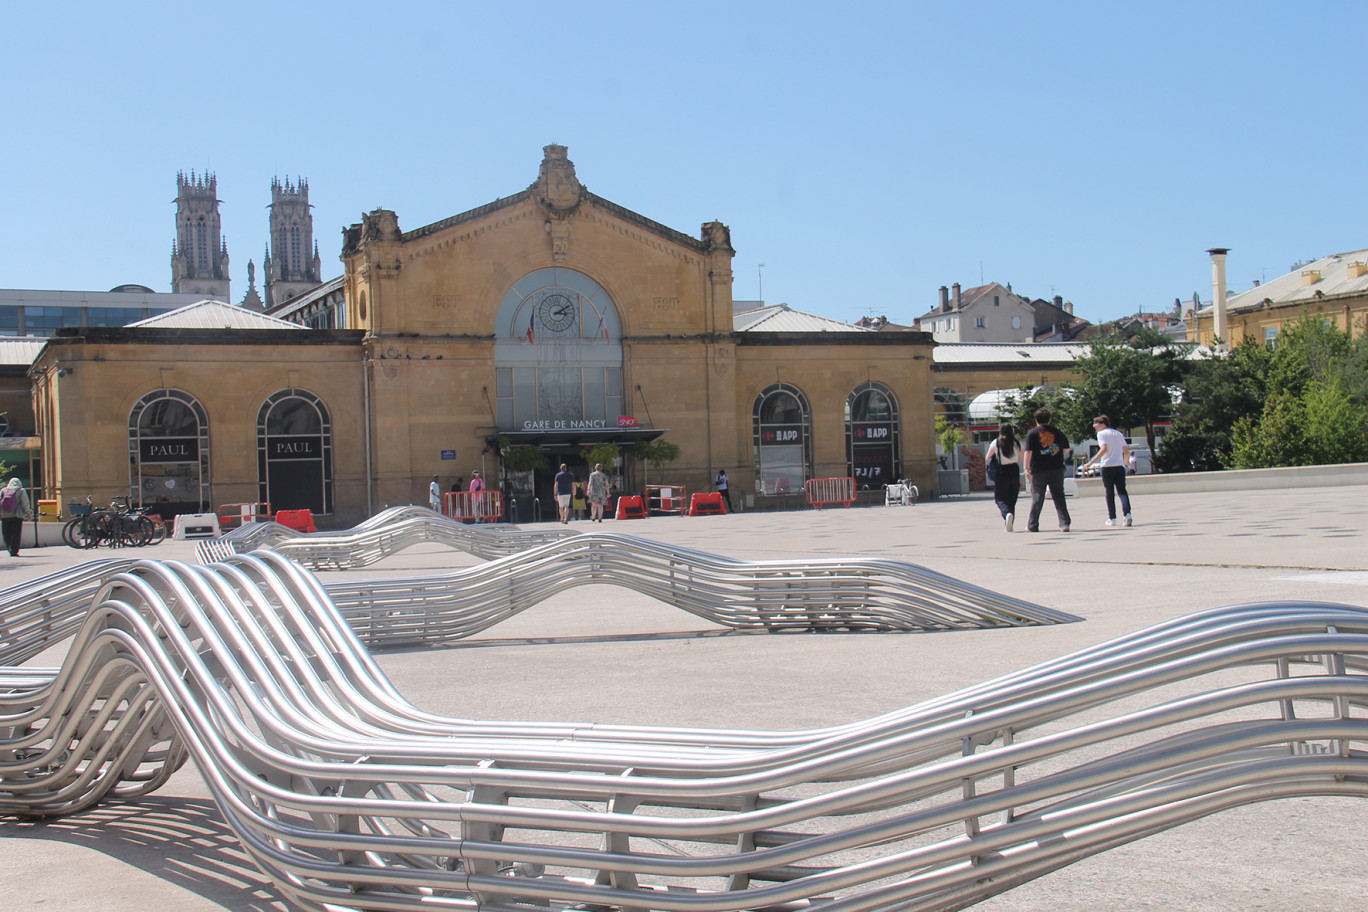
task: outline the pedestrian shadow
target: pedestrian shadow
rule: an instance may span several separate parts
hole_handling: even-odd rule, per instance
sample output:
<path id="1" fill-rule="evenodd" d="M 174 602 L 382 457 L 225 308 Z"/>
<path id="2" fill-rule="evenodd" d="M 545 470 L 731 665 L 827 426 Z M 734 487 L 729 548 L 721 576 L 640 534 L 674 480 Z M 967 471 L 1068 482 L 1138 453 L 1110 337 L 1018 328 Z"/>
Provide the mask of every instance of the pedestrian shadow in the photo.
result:
<path id="1" fill-rule="evenodd" d="M 236 912 L 292 912 L 296 908 L 283 899 L 270 882 L 252 863 L 210 799 L 148 796 L 133 803 L 108 803 L 68 817 L 40 819 L 7 819 L 0 822 L 0 838 L 35 839 L 81 846 L 101 853 Z"/>

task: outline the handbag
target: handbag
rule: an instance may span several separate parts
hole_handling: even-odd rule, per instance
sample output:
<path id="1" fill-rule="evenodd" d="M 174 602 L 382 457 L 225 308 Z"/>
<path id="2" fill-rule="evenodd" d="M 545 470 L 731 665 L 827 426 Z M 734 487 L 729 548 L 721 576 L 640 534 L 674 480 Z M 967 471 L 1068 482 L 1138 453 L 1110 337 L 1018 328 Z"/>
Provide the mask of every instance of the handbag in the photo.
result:
<path id="1" fill-rule="evenodd" d="M 988 459 L 986 466 L 986 476 L 987 480 L 990 485 L 995 485 L 999 469 L 999 462 L 996 453 Z"/>

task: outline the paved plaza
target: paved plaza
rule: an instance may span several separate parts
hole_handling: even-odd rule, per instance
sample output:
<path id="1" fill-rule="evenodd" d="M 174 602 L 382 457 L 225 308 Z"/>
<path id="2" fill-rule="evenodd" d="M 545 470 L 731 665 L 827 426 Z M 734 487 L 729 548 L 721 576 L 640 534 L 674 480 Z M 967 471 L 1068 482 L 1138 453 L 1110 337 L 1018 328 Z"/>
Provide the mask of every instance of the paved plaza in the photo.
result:
<path id="1" fill-rule="evenodd" d="M 608 586 L 585 587 L 561 594 L 475 637 L 449 646 L 381 652 L 377 659 L 399 689 L 422 709 L 465 719 L 547 720 L 801 730 L 868 717 L 975 684 L 1173 617 L 1212 607 L 1271 600 L 1328 601 L 1368 607 L 1368 486 L 1135 497 L 1134 528 L 1106 528 L 1101 497 L 1070 498 L 1074 532 L 1059 533 L 1048 504 L 1040 533 L 1004 533 L 991 500 L 978 495 L 910 506 L 575 524 L 570 529 L 624 532 L 740 559 L 869 556 L 896 558 L 1084 618 L 1083 622 L 1050 627 L 933 633 L 750 633 L 727 630 L 635 593 Z M 1362 905 L 1368 806 L 1350 799 L 1296 799 L 1237 809 L 1115 849 L 978 904 L 981 912 L 1097 912 L 1101 910 L 1352 910 Z M 190 764 L 158 792 L 129 804 L 108 804 L 69 818 L 38 822 L 0 818 L 0 852 L 7 868 L 0 882 L 0 909 L 120 912 L 292 909 L 245 859 Z M 477 558 L 425 545 L 348 576 L 405 576 L 475 564 Z M 0 559 L 0 587 L 49 573 L 93 556 L 60 546 Z M 169 542 L 125 556 L 194 561 L 192 543 Z M 59 649 L 34 664 L 59 664 Z"/>

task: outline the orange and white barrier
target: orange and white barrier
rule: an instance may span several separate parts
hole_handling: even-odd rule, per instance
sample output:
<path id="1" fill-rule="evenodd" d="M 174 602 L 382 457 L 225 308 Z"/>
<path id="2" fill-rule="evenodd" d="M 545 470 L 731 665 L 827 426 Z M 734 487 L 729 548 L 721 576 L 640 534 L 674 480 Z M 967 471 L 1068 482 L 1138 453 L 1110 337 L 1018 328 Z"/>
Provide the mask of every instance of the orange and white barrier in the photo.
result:
<path id="1" fill-rule="evenodd" d="M 840 503 L 849 508 L 856 498 L 856 482 L 852 476 L 842 478 L 819 478 L 811 479 L 805 483 L 805 491 L 808 502 L 816 509 L 820 510 L 823 506 Z"/>
<path id="2" fill-rule="evenodd" d="M 503 495 L 501 491 L 492 490 L 449 492 L 443 495 L 443 515 L 458 521 L 469 519 L 489 523 L 498 522 L 503 514 Z"/>
<path id="3" fill-rule="evenodd" d="M 271 505 L 267 503 L 242 503 L 221 505 L 218 512 L 220 528 L 225 531 L 233 529 L 250 522 L 265 522 L 271 520 Z"/>
<path id="4" fill-rule="evenodd" d="M 647 507 L 650 513 L 663 513 L 683 515 L 687 507 L 687 495 L 686 488 L 679 486 L 647 485 L 645 488 Z"/>

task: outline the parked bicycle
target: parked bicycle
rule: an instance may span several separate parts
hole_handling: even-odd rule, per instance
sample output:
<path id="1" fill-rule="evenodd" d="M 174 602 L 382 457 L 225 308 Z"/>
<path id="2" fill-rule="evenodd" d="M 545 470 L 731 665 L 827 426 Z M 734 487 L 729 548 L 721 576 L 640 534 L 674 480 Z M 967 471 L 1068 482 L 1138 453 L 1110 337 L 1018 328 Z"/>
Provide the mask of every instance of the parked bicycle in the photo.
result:
<path id="1" fill-rule="evenodd" d="M 62 538 L 69 547 L 88 549 L 103 545 L 110 547 L 135 547 L 160 543 L 168 535 L 165 523 L 158 515 L 148 512 L 147 508 L 131 506 L 130 498 L 124 497 L 122 505 L 117 497 L 108 508 L 90 509 L 83 515 L 76 516 L 63 527 Z M 90 507 L 91 499 L 87 497 L 86 507 Z"/>

